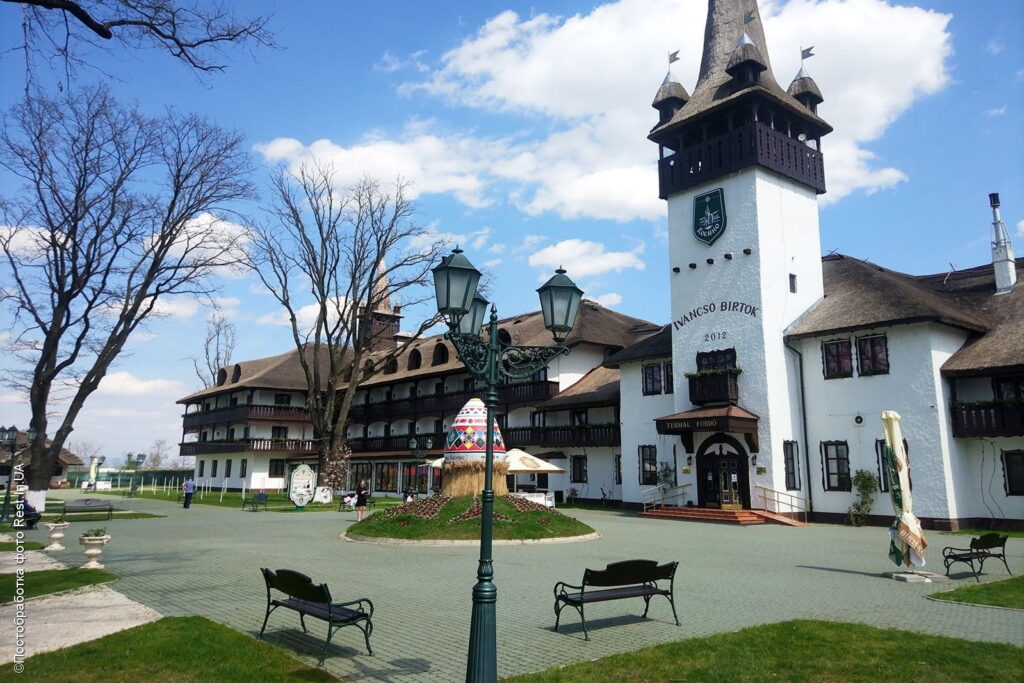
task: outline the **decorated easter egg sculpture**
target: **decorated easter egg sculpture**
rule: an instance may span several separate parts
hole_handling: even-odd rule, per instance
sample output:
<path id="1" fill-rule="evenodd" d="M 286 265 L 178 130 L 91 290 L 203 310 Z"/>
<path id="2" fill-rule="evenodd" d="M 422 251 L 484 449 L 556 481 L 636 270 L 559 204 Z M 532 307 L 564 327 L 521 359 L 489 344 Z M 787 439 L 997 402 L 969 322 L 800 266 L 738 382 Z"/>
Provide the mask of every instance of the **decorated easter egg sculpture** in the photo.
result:
<path id="1" fill-rule="evenodd" d="M 479 495 L 483 489 L 486 460 L 486 443 L 487 433 L 486 406 L 479 398 L 473 398 L 465 404 L 456 417 L 446 439 L 444 457 L 444 476 L 442 484 L 442 495 L 449 496 Z M 508 495 L 506 477 L 508 466 L 503 438 L 495 420 L 492 424 L 493 440 L 493 488 L 496 496 Z"/>

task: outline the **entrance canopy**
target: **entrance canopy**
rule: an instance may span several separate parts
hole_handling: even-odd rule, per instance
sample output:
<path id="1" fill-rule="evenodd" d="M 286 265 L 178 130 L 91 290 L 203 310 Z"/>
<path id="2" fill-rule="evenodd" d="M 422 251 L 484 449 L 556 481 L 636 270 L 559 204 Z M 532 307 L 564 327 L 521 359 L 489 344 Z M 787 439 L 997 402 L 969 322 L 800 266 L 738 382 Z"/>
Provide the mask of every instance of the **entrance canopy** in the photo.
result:
<path id="1" fill-rule="evenodd" d="M 751 453 L 759 452 L 758 427 L 759 417 L 738 406 L 732 405 L 699 408 L 655 419 L 658 434 L 680 434 L 686 453 L 693 453 L 693 432 L 721 432 L 742 434 Z"/>

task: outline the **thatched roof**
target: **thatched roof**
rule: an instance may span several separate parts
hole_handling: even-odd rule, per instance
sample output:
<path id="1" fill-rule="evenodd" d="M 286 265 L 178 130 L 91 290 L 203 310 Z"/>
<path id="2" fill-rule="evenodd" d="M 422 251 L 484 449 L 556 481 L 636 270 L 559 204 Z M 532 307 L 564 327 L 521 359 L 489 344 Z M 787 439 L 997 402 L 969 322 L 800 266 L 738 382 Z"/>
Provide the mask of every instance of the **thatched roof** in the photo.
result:
<path id="1" fill-rule="evenodd" d="M 20 461 L 27 464 L 30 443 L 27 431 L 20 431 L 19 429 L 15 441 L 15 455 L 23 460 Z M 58 462 L 63 465 L 68 466 L 82 465 L 83 461 L 76 455 L 66 448 L 62 448 L 58 455 Z M 0 463 L 7 463 L 11 458 L 11 454 L 9 450 L 4 450 L 0 455 Z M 47 439 L 47 446 L 51 442 Z"/>
<path id="2" fill-rule="evenodd" d="M 537 409 L 543 411 L 567 410 L 573 408 L 608 406 L 618 405 L 619 399 L 619 382 L 620 374 L 618 370 L 599 366 L 592 369 L 578 381 L 552 398 L 538 405 Z"/>
<path id="3" fill-rule="evenodd" d="M 1012 293 L 995 295 L 993 266 L 989 264 L 965 270 L 922 276 L 915 276 L 897 272 L 854 258 L 837 254 L 823 258 L 825 298 L 787 330 L 789 338 L 805 338 L 878 327 L 932 321 L 970 332 L 969 342 L 942 365 L 942 373 L 948 375 L 986 374 L 996 370 L 1024 369 L 1024 284 L 1018 284 Z M 1024 283 L 1024 258 L 1017 260 L 1018 277 Z"/>
<path id="4" fill-rule="evenodd" d="M 766 40 L 756 0 L 710 0 L 705 30 L 703 52 L 698 82 L 689 101 L 667 122 L 654 127 L 649 137 L 654 138 L 687 121 L 702 117 L 752 93 L 760 94 L 781 107 L 811 122 L 825 133 L 832 130 L 831 126 L 806 108 L 779 86 L 772 72 Z M 727 68 L 745 33 L 766 69 L 761 75 L 758 83 L 737 91 Z M 750 48 L 740 47 L 741 51 L 752 53 Z M 750 17 L 750 21 L 744 22 L 744 17 Z"/>
<path id="5" fill-rule="evenodd" d="M 671 357 L 672 351 L 671 325 L 666 325 L 656 333 L 628 347 L 609 356 L 603 364 L 606 368 L 619 368 L 623 363 L 641 361 L 650 359 Z"/>
<path id="6" fill-rule="evenodd" d="M 305 391 L 306 384 L 296 349 L 278 355 L 238 363 L 224 369 L 221 375 L 223 382 L 180 399 L 177 403 L 193 403 L 207 397 L 243 389 L 273 389 Z M 618 350 L 655 332 L 659 328 L 647 321 L 618 313 L 589 300 L 583 300 L 575 326 L 564 343 L 570 347 L 587 344 Z M 440 334 L 409 342 L 398 359 L 394 372 L 381 372 L 361 383 L 362 388 L 445 375 L 465 370 L 453 345 Z M 518 345 L 550 346 L 554 344 L 551 334 L 544 326 L 541 311 L 536 311 L 499 320 L 499 334 L 507 333 L 509 342 Z M 388 352 L 376 352 L 368 358 L 377 361 Z"/>

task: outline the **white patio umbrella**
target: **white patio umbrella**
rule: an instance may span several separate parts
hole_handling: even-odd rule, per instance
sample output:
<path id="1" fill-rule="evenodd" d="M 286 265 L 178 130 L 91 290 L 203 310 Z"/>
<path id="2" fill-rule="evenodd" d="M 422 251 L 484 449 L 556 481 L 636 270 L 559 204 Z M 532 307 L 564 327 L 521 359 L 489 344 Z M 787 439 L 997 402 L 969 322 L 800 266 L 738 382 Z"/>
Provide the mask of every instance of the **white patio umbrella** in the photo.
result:
<path id="1" fill-rule="evenodd" d="M 890 493 L 897 518 L 890 528 L 890 544 L 889 557 L 897 565 L 925 567 L 924 549 L 928 546 L 919 521 L 912 512 L 912 499 L 909 476 L 909 465 L 903 445 L 903 440 L 899 424 L 900 415 L 894 411 L 883 411 L 881 417 L 886 442 L 885 453 L 885 465 L 889 474 Z"/>

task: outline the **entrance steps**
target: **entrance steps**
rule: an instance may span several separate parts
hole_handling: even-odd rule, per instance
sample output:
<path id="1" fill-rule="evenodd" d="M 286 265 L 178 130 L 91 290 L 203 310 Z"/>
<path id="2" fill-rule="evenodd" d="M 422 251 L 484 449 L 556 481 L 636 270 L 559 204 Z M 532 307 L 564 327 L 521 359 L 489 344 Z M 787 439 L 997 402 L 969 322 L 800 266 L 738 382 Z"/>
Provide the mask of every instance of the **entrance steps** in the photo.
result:
<path id="1" fill-rule="evenodd" d="M 739 510 L 723 510 L 710 508 L 682 507 L 675 507 L 669 506 L 654 509 L 640 514 L 641 517 L 724 523 L 730 524 L 749 525 L 768 523 L 799 527 L 806 526 L 804 522 L 761 509 Z"/>
<path id="2" fill-rule="evenodd" d="M 748 525 L 763 524 L 768 520 L 751 510 L 725 510 L 709 508 L 683 507 L 660 507 L 640 514 L 641 517 L 724 523 L 729 524 Z"/>

